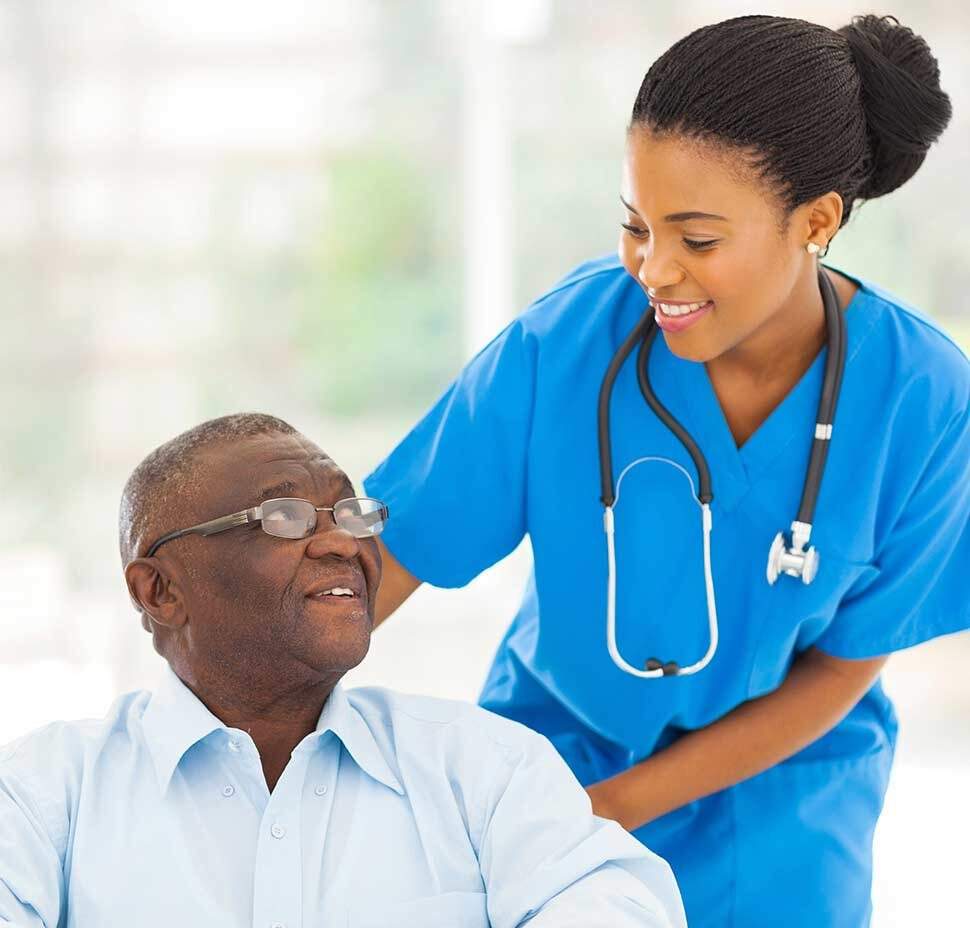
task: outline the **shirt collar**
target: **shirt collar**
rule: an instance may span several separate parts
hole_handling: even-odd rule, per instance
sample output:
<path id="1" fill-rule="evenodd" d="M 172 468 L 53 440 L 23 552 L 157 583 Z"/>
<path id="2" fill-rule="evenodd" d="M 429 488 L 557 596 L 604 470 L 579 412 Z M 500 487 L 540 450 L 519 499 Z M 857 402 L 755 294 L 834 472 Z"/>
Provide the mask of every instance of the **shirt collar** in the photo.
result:
<path id="1" fill-rule="evenodd" d="M 153 693 L 143 715 L 142 725 L 148 749 L 152 758 L 161 791 L 165 793 L 182 758 L 189 749 L 215 731 L 229 731 L 228 727 L 209 711 L 167 664 L 160 684 Z M 332 731 L 359 767 L 371 777 L 403 796 L 404 790 L 367 722 L 349 700 L 343 686 L 338 683 L 323 707 L 314 733 L 303 741 L 294 752 L 315 750 L 326 733 Z"/>
<path id="2" fill-rule="evenodd" d="M 142 726 L 147 746 L 153 761 L 161 791 L 166 791 L 176 768 L 184 755 L 190 748 L 216 730 L 228 730 L 226 726 L 216 717 L 207 708 L 166 664 L 161 682 L 154 692 L 144 712 Z"/>
<path id="3" fill-rule="evenodd" d="M 401 795 L 406 793 L 385 754 L 390 754 L 393 761 L 393 753 L 389 745 L 383 750 L 370 726 L 348 697 L 343 685 L 338 683 L 330 695 L 320 715 L 314 738 L 306 740 L 298 749 L 311 742 L 315 744 L 330 730 L 339 739 L 356 764 L 371 777 Z"/>

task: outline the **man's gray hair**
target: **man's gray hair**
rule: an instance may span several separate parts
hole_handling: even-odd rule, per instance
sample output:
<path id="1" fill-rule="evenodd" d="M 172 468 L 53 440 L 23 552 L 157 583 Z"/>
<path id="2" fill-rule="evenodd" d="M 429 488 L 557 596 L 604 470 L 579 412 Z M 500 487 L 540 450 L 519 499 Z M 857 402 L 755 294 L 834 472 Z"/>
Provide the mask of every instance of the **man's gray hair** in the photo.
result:
<path id="1" fill-rule="evenodd" d="M 145 550 L 157 535 L 186 526 L 169 524 L 185 510 L 184 501 L 193 499 L 201 477 L 200 452 L 220 444 L 265 434 L 297 434 L 297 429 L 281 419 L 261 413 L 240 413 L 208 420 L 166 442 L 154 450 L 135 468 L 124 487 L 119 514 L 119 544 L 123 567 L 145 552 L 137 550 L 140 544 Z M 164 512 L 166 525 L 162 526 Z"/>

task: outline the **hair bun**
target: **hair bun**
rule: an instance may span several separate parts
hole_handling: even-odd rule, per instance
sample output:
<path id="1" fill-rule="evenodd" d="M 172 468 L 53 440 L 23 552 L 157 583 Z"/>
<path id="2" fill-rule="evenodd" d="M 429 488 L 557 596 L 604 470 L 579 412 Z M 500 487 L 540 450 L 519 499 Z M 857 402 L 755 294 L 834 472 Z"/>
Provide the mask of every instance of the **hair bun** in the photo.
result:
<path id="1" fill-rule="evenodd" d="M 847 41 L 861 81 L 861 100 L 866 117 L 870 150 L 869 179 L 858 195 L 865 200 L 881 196 L 899 187 L 915 173 L 923 161 L 929 148 L 944 131 L 952 115 L 950 99 L 940 86 L 938 64 L 924 39 L 890 15 L 882 16 L 867 14 L 853 17 L 851 23 L 837 30 Z"/>

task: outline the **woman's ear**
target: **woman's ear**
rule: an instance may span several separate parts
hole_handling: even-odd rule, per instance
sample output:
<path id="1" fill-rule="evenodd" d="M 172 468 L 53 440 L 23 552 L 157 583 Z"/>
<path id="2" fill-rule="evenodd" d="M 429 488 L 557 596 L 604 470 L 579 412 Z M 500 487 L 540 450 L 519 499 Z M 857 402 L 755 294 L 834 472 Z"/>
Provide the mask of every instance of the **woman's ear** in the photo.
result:
<path id="1" fill-rule="evenodd" d="M 125 568 L 124 574 L 130 597 L 135 608 L 142 613 L 142 623 L 146 630 L 151 630 L 148 619 L 167 628 L 174 629 L 184 625 L 186 620 L 186 612 L 181 588 L 179 584 L 157 557 L 133 559 Z"/>
<path id="2" fill-rule="evenodd" d="M 837 192 L 831 191 L 815 199 L 810 206 L 808 221 L 810 227 L 809 238 L 818 242 L 820 237 L 826 242 L 831 242 L 839 230 L 844 210 L 844 205 L 841 197 Z"/>

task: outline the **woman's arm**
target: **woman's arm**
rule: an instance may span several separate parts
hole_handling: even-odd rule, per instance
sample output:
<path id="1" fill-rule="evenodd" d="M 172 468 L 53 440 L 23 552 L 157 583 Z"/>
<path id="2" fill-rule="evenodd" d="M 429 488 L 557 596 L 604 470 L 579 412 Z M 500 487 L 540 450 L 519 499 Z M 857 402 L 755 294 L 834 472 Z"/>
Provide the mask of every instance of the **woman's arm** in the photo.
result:
<path id="1" fill-rule="evenodd" d="M 680 806 L 741 782 L 788 758 L 829 731 L 842 720 L 870 688 L 889 656 L 858 660 L 839 659 L 813 648 L 797 658 L 783 684 L 774 692 L 740 705 L 716 722 L 684 736 L 665 749 L 618 775 L 588 787 L 596 814 L 616 820 L 630 831 Z"/>
<path id="2" fill-rule="evenodd" d="M 377 541 L 383 563 L 381 584 L 379 588 L 375 608 L 374 629 L 380 624 L 406 600 L 422 582 L 406 570 L 394 557 L 378 537 Z"/>

